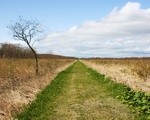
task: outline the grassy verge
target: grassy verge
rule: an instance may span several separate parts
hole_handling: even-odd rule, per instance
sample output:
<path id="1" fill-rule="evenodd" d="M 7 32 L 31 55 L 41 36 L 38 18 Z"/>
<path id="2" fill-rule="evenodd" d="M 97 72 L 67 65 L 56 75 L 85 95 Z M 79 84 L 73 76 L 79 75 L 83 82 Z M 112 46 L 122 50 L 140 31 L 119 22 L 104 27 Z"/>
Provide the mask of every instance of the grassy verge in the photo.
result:
<path id="1" fill-rule="evenodd" d="M 55 106 L 55 100 L 58 96 L 62 94 L 62 90 L 67 83 L 66 79 L 70 78 L 69 77 L 69 72 L 71 68 L 71 67 L 67 69 L 68 70 L 63 71 L 57 75 L 57 77 L 52 81 L 50 85 L 49 85 L 41 92 L 37 95 L 37 99 L 33 102 L 32 103 L 31 105 L 26 107 L 25 109 L 21 114 L 17 115 L 17 118 L 23 120 L 33 120 L 31 119 L 37 120 L 35 119 L 42 120 L 48 120 L 48 116 L 54 112 L 53 109 Z"/>
<path id="2" fill-rule="evenodd" d="M 144 93 L 145 92 L 141 92 L 137 91 L 139 92 L 133 90 L 127 86 L 123 84 L 119 83 L 117 83 L 111 80 L 104 75 L 101 74 L 94 70 L 90 68 L 89 68 L 91 72 L 92 76 L 93 76 L 99 81 L 102 86 L 106 88 L 110 95 L 121 100 L 122 102 L 122 103 L 126 104 L 130 107 L 132 112 L 138 114 L 139 116 L 139 118 L 137 119 L 143 120 L 150 119 L 150 94 Z M 101 80 L 98 79 L 99 78 L 101 78 Z"/>

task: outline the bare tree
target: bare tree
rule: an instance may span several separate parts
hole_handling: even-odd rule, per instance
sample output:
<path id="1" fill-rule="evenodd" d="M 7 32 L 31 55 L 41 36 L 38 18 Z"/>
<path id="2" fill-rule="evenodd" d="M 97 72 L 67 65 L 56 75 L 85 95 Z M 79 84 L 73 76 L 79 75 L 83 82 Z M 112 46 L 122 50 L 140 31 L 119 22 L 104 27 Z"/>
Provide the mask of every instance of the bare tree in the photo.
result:
<path id="1" fill-rule="evenodd" d="M 36 68 L 36 73 L 37 75 L 39 70 L 38 63 L 38 59 L 37 54 L 34 48 L 33 47 L 33 46 L 35 42 L 40 40 L 41 38 L 42 40 L 41 34 L 42 36 L 43 31 L 41 27 L 41 25 L 38 21 L 32 20 L 26 20 L 21 17 L 19 17 L 19 19 L 15 21 L 11 21 L 13 22 L 8 26 L 6 27 L 9 28 L 11 30 L 13 38 L 16 40 L 20 40 L 25 42 L 32 51 L 34 55 Z"/>

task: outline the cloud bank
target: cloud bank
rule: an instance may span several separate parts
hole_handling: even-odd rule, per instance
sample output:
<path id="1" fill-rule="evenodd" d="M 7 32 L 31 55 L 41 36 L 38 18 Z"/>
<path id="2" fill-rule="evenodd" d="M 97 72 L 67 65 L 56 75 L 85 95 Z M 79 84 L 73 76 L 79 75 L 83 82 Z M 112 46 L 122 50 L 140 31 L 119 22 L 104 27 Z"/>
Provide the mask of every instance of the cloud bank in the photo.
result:
<path id="1" fill-rule="evenodd" d="M 53 32 L 49 33 L 48 37 L 43 41 L 42 42 L 40 46 L 40 50 L 48 49 L 52 51 L 56 54 L 57 54 L 80 57 L 137 57 L 150 56 L 150 8 L 148 9 L 142 9 L 140 3 L 136 2 L 128 2 L 126 5 L 119 9 L 118 8 L 114 8 L 111 13 L 110 13 L 100 20 L 94 21 L 95 20 L 90 21 L 86 21 L 86 22 L 79 26 L 74 26 L 69 29 L 70 30 L 65 31 Z"/>

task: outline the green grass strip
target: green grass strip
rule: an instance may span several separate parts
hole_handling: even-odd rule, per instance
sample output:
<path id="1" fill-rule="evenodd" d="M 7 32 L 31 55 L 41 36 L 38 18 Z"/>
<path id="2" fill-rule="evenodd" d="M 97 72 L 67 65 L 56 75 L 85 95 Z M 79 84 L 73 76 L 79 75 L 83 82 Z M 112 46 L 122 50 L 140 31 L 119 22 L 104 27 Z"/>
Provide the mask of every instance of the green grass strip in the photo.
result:
<path id="1" fill-rule="evenodd" d="M 69 79 L 70 73 L 69 73 L 71 68 L 73 67 L 71 65 L 67 70 L 60 72 L 57 76 L 51 83 L 50 85 L 46 86 L 46 88 L 38 94 L 36 100 L 32 102 L 32 104 L 31 105 L 26 107 L 25 109 L 21 114 L 17 115 L 17 118 L 20 120 L 33 120 L 34 117 L 34 120 L 49 120 L 48 116 L 54 112 L 53 109 L 56 106 L 55 101 L 58 96 L 62 94 L 62 91 L 64 87 L 67 83 L 67 79 Z"/>

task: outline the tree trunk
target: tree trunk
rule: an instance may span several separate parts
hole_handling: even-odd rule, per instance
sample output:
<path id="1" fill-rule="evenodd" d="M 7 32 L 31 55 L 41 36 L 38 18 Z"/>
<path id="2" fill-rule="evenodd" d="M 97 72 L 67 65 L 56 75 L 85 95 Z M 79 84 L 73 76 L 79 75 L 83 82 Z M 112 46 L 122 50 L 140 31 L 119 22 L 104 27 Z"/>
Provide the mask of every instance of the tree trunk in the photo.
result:
<path id="1" fill-rule="evenodd" d="M 35 62 L 35 68 L 36 66 L 35 71 L 36 75 L 37 75 L 39 71 L 38 62 L 38 58 L 36 52 L 30 45 L 29 43 L 28 45 L 34 54 Z"/>
<path id="2" fill-rule="evenodd" d="M 37 69 L 39 69 L 38 66 L 38 60 L 36 52 L 35 54 L 34 52 L 36 64 L 36 75 L 37 75 L 39 70 Z"/>

